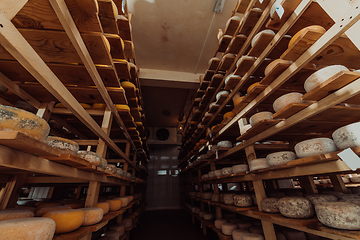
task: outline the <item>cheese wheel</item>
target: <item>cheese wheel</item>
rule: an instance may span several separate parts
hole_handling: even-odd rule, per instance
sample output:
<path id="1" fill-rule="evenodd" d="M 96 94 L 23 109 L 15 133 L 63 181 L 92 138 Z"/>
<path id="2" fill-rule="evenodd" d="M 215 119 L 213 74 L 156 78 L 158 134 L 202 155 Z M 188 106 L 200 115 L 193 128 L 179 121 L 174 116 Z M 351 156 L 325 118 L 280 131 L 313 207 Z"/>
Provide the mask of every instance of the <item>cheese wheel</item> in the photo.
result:
<path id="1" fill-rule="evenodd" d="M 203 194 L 202 198 L 206 200 L 211 200 L 212 196 L 213 193 L 211 192 L 207 192 L 203 193 Z"/>
<path id="2" fill-rule="evenodd" d="M 134 199 L 134 197 L 132 196 L 126 196 L 126 198 L 128 198 L 129 203 L 133 201 Z"/>
<path id="3" fill-rule="evenodd" d="M 229 74 L 225 79 L 225 85 L 228 83 L 231 78 L 241 78 L 241 76 L 239 75 Z"/>
<path id="4" fill-rule="evenodd" d="M 254 36 L 251 42 L 251 46 L 254 47 L 254 46 L 263 33 L 268 34 L 275 35 L 275 32 L 269 29 L 264 29 L 266 30 L 261 31 Z"/>
<path id="5" fill-rule="evenodd" d="M 215 171 L 211 171 L 208 173 L 209 177 L 210 178 L 214 178 L 215 176 Z"/>
<path id="6" fill-rule="evenodd" d="M 129 203 L 129 199 L 125 197 L 121 197 L 123 198 L 117 198 L 115 199 L 120 199 L 122 203 L 121 206 L 122 207 L 126 207 Z"/>
<path id="7" fill-rule="evenodd" d="M 226 235 L 232 235 L 232 231 L 236 229 L 237 229 L 237 225 L 233 223 L 224 223 L 223 225 L 222 223 L 221 229 L 223 234 Z"/>
<path id="8" fill-rule="evenodd" d="M 221 91 L 216 94 L 216 99 L 217 101 L 221 98 L 220 97 L 224 95 L 224 96 L 230 94 L 230 92 L 225 90 Z"/>
<path id="9" fill-rule="evenodd" d="M 254 159 L 250 161 L 249 166 L 251 171 L 262 169 L 268 168 L 270 167 L 266 159 L 267 158 L 261 158 L 257 159 Z"/>
<path id="10" fill-rule="evenodd" d="M 341 200 L 356 199 L 360 199 L 360 196 L 356 194 L 344 194 L 341 198 Z"/>
<path id="11" fill-rule="evenodd" d="M 273 113 L 272 112 L 264 111 L 265 112 L 260 112 L 255 114 L 250 117 L 249 121 L 251 126 L 255 126 L 258 123 L 263 120 L 269 119 L 273 119 L 272 118 Z"/>
<path id="12" fill-rule="evenodd" d="M 280 232 L 276 232 L 276 239 L 279 240 L 287 240 L 285 235 L 284 234 Z M 310 240 L 312 239 L 307 239 Z"/>
<path id="13" fill-rule="evenodd" d="M 240 134 L 242 135 L 248 131 L 248 130 L 252 128 L 251 124 L 247 124 L 247 125 L 242 126 L 244 127 L 240 127 Z"/>
<path id="14" fill-rule="evenodd" d="M 325 67 L 317 71 L 311 75 L 307 78 L 304 84 L 305 91 L 308 92 L 327 80 L 331 77 L 342 71 L 348 71 L 350 70 L 346 67 L 341 65 L 333 65 L 331 66 Z"/>
<path id="15" fill-rule="evenodd" d="M 231 141 L 225 140 L 223 141 L 221 141 L 217 143 L 217 147 L 220 148 L 231 148 L 232 146 L 232 145 Z"/>
<path id="16" fill-rule="evenodd" d="M 44 215 L 46 213 L 52 211 L 58 210 L 73 209 L 70 206 L 66 205 L 62 206 L 53 206 L 41 208 L 36 211 L 35 216 L 40 217 Z"/>
<path id="17" fill-rule="evenodd" d="M 104 213 L 103 209 L 98 207 L 95 207 L 91 208 L 82 208 L 78 210 L 83 210 L 85 214 L 84 221 L 82 225 L 83 226 L 87 226 L 92 225 L 98 223 L 102 220 Z"/>
<path id="18" fill-rule="evenodd" d="M 220 198 L 220 195 L 218 194 L 212 194 L 212 196 L 211 201 L 214 202 L 219 202 Z"/>
<path id="19" fill-rule="evenodd" d="M 253 226 L 249 228 L 250 233 L 254 233 L 258 234 L 263 235 L 263 230 L 261 226 Z"/>
<path id="20" fill-rule="evenodd" d="M 227 193 L 229 194 L 223 194 L 224 199 L 224 203 L 228 205 L 233 205 L 234 203 L 234 198 L 235 194 L 231 193 Z"/>
<path id="21" fill-rule="evenodd" d="M 265 198 L 263 199 L 262 199 L 260 204 L 261 208 L 264 212 L 271 213 L 279 213 L 279 209 L 277 205 L 279 199 L 277 198 Z"/>
<path id="22" fill-rule="evenodd" d="M 118 240 L 120 237 L 120 235 L 118 231 L 106 231 L 104 237 L 109 238 L 107 239 L 111 239 Z"/>
<path id="23" fill-rule="evenodd" d="M 69 140 L 65 138 L 58 137 L 52 136 L 47 136 L 49 137 L 45 138 L 45 143 L 49 145 L 62 151 L 62 153 L 68 153 L 73 154 L 75 155 L 79 150 L 79 146 L 76 142 Z"/>
<path id="24" fill-rule="evenodd" d="M 300 38 L 302 38 L 305 33 L 310 30 L 310 31 L 317 32 L 323 34 L 326 32 L 326 29 L 321 26 L 317 25 L 312 25 L 314 26 L 311 26 L 304 28 L 296 33 L 291 39 L 289 42 L 288 46 L 289 48 Z"/>
<path id="25" fill-rule="evenodd" d="M 338 149 L 337 148 L 333 140 L 329 138 L 313 138 L 315 139 L 311 139 L 300 142 L 295 145 L 295 150 L 296 154 L 299 158 L 303 158 L 312 156 L 320 154 L 325 154 L 329 153 L 334 152 Z"/>
<path id="26" fill-rule="evenodd" d="M 232 173 L 232 167 L 224 167 L 226 168 L 222 168 L 222 174 L 223 176 L 227 175 L 231 175 Z"/>
<path id="27" fill-rule="evenodd" d="M 6 220 L 17 219 L 26 218 L 30 218 L 34 217 L 34 212 L 29 210 L 9 210 L 5 209 L 0 211 L 0 221 Z"/>
<path id="28" fill-rule="evenodd" d="M 234 198 L 234 205 L 240 207 L 248 207 L 252 206 L 252 199 L 250 195 L 246 194 L 238 194 L 240 195 L 235 195 Z"/>
<path id="29" fill-rule="evenodd" d="M 249 233 L 249 231 L 242 229 L 236 229 L 232 231 L 232 234 L 233 240 L 241 240 L 243 239 L 243 235 L 247 233 Z"/>
<path id="30" fill-rule="evenodd" d="M 238 221 L 237 226 L 239 229 L 246 230 L 248 229 L 253 225 L 249 222 L 248 222 L 242 221 L 244 222 L 239 222 Z"/>
<path id="31" fill-rule="evenodd" d="M 101 161 L 99 167 L 105 168 L 106 169 L 108 164 L 107 160 L 103 158 L 101 158 Z"/>
<path id="32" fill-rule="evenodd" d="M 222 170 L 220 169 L 216 170 L 213 172 L 215 173 L 215 177 L 219 177 L 222 176 Z"/>
<path id="33" fill-rule="evenodd" d="M 230 118 L 233 119 L 231 118 L 235 117 L 235 113 L 234 113 L 231 111 L 226 113 L 223 115 L 223 120 Z"/>
<path id="34" fill-rule="evenodd" d="M 23 219 L 17 219 L 2 221 L 0 221 L 0 227 L 1 239 L 4 240 L 52 240 L 54 235 L 55 229 L 55 223 L 52 219 L 48 218 L 25 218 Z"/>
<path id="35" fill-rule="evenodd" d="M 128 105 L 120 104 L 115 104 L 115 108 L 118 110 L 126 110 L 130 111 L 130 107 Z"/>
<path id="36" fill-rule="evenodd" d="M 97 153 L 89 151 L 78 151 L 78 157 L 82 158 L 86 160 L 92 164 L 96 166 L 99 166 L 101 162 L 101 157 Z"/>
<path id="37" fill-rule="evenodd" d="M 233 165 L 232 167 L 232 171 L 234 174 L 243 173 L 244 173 L 249 170 L 249 166 L 246 164 L 241 164 L 237 165 Z"/>
<path id="38" fill-rule="evenodd" d="M 288 151 L 284 151 L 280 152 L 277 152 L 269 154 L 266 156 L 267 162 L 269 165 L 270 166 L 275 166 L 284 165 L 288 162 L 296 159 L 296 155 L 294 152 Z"/>
<path id="39" fill-rule="evenodd" d="M 206 214 L 206 211 L 200 211 L 199 213 L 199 217 L 203 218 L 204 214 Z"/>
<path id="40" fill-rule="evenodd" d="M 302 103 L 306 101 L 302 100 L 303 93 L 293 92 L 291 93 L 290 93 L 283 95 L 275 100 L 273 104 L 273 108 L 275 112 L 278 112 L 280 110 L 293 103 Z"/>
<path id="41" fill-rule="evenodd" d="M 83 224 L 85 215 L 84 211 L 76 209 L 70 209 L 66 210 L 59 210 L 48 212 L 47 213 L 43 215 L 43 217 L 48 218 L 50 218 L 54 220 L 56 224 L 56 228 L 55 233 L 56 234 L 64 233 L 73 231 L 77 229 Z"/>
<path id="42" fill-rule="evenodd" d="M 235 107 L 240 104 L 245 97 L 246 96 L 241 96 L 243 97 L 240 97 L 236 99 L 233 101 L 234 107 Z"/>
<path id="43" fill-rule="evenodd" d="M 45 139 L 49 135 L 50 127 L 46 121 L 40 117 L 34 114 L 14 107 L 6 106 L 0 104 L 0 130 L 5 131 L 17 131 L 41 141 Z"/>
<path id="44" fill-rule="evenodd" d="M 314 206 L 320 203 L 325 202 L 337 202 L 338 200 L 338 198 L 333 195 L 329 194 L 310 194 L 312 195 L 307 195 L 306 197 Z"/>
<path id="45" fill-rule="evenodd" d="M 313 216 L 314 214 L 314 209 L 310 201 L 307 199 L 303 197 L 285 197 L 278 200 L 278 207 L 280 211 L 281 214 L 286 217 L 293 218 L 309 218 Z"/>
<path id="46" fill-rule="evenodd" d="M 215 228 L 220 229 L 222 229 L 222 225 L 228 222 L 228 220 L 226 219 L 216 219 L 214 225 L 215 223 Z"/>
<path id="47" fill-rule="evenodd" d="M 350 179 L 351 182 L 354 183 L 360 183 L 360 176 L 352 176 Z"/>
<path id="48" fill-rule="evenodd" d="M 123 174 L 123 170 L 121 168 L 117 168 L 116 170 L 116 174 L 121 176 Z"/>
<path id="49" fill-rule="evenodd" d="M 136 87 L 132 82 L 128 81 L 124 81 L 122 82 L 121 83 L 121 87 L 122 87 L 126 90 L 124 91 L 132 90 L 136 90 Z"/>
<path id="50" fill-rule="evenodd" d="M 258 82 L 256 82 L 254 83 L 248 87 L 247 91 L 247 95 L 248 94 L 257 86 L 261 84 Z"/>
<path id="51" fill-rule="evenodd" d="M 340 150 L 348 148 L 360 146 L 360 130 L 359 132 L 360 126 L 360 122 L 355 122 L 357 123 L 350 124 L 342 127 L 338 129 L 333 132 L 332 137 L 336 145 Z"/>
<path id="52" fill-rule="evenodd" d="M 116 166 L 112 164 L 108 164 L 106 170 L 111 172 L 111 173 L 115 174 L 117 170 Z"/>
<path id="53" fill-rule="evenodd" d="M 204 214 L 203 218 L 205 218 L 203 219 L 209 221 L 213 219 L 214 215 L 213 217 L 213 214 L 209 213 L 205 213 L 207 214 Z"/>
<path id="54" fill-rule="evenodd" d="M 265 76 L 269 74 L 278 64 L 285 64 L 287 65 L 292 64 L 292 61 L 285 60 L 281 59 L 277 59 L 268 64 L 264 71 Z"/>
<path id="55" fill-rule="evenodd" d="M 130 228 L 132 225 L 132 219 L 130 218 L 125 218 L 122 220 L 122 224 L 123 224 L 125 228 Z"/>
<path id="56" fill-rule="evenodd" d="M 120 237 L 124 235 L 124 229 L 125 229 L 124 225 L 120 224 L 116 224 L 118 225 L 111 225 L 106 228 L 110 231 L 117 231 L 119 233 Z"/>
<path id="57" fill-rule="evenodd" d="M 94 109 L 105 109 L 106 108 L 106 104 L 100 103 L 94 103 L 91 108 Z"/>
<path id="58" fill-rule="evenodd" d="M 247 233 L 243 235 L 243 240 L 264 240 L 264 237 L 262 235 L 254 233 Z"/>
<path id="59" fill-rule="evenodd" d="M 207 174 L 205 174 L 201 177 L 204 179 L 208 179 L 209 177 L 209 175 Z"/>
<path id="60" fill-rule="evenodd" d="M 105 202 L 109 203 L 109 211 L 115 211 L 119 210 L 122 206 L 122 200 L 118 199 L 107 199 L 109 200 L 105 200 Z"/>
<path id="61" fill-rule="evenodd" d="M 247 60 L 255 60 L 255 57 L 244 55 L 237 61 L 236 65 L 237 69 L 239 67 L 242 61 Z"/>

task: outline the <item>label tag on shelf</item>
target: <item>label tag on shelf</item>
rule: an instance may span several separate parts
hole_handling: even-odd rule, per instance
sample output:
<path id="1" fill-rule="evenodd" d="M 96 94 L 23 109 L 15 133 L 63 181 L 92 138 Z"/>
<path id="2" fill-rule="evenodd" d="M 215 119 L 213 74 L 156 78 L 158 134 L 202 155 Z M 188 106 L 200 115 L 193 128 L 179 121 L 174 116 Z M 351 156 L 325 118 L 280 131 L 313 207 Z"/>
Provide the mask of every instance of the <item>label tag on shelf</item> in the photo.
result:
<path id="1" fill-rule="evenodd" d="M 276 5 L 272 7 L 275 7 L 275 10 L 279 17 L 279 19 L 281 19 L 284 13 L 284 9 L 281 4 L 281 2 L 277 1 L 273 4 Z"/>
<path id="2" fill-rule="evenodd" d="M 216 159 L 220 158 L 219 157 L 218 154 L 218 150 L 216 150 Z"/>
<path id="3" fill-rule="evenodd" d="M 360 158 L 355 154 L 351 148 L 348 148 L 337 154 L 349 167 L 350 168 L 354 171 L 356 171 L 359 167 L 360 169 Z"/>
<path id="4" fill-rule="evenodd" d="M 240 129 L 244 126 L 243 121 L 244 120 L 240 119 L 238 121 L 239 130 Z M 239 132 L 241 136 L 241 131 L 239 131 Z"/>

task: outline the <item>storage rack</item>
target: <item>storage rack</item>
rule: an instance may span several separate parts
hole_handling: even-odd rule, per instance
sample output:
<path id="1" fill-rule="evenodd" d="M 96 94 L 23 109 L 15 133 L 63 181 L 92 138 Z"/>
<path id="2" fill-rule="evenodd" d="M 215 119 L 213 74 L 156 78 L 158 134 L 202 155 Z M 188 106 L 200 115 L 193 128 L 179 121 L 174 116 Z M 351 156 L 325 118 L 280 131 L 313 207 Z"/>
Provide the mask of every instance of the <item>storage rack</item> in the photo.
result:
<path id="1" fill-rule="evenodd" d="M 218 184 L 222 184 L 225 189 L 227 183 L 240 183 L 243 190 L 254 189 L 258 205 L 266 196 L 265 190 L 277 188 L 273 180 L 298 178 L 303 189 L 308 193 L 318 193 L 312 176 L 329 176 L 334 189 L 339 192 L 347 193 L 348 189 L 341 179 L 340 174 L 359 173 L 359 169 L 353 172 L 337 155 L 338 152 L 294 160 L 285 165 L 241 174 L 213 178 L 203 180 L 201 176 L 211 170 L 240 163 L 246 163 L 275 151 L 292 150 L 296 142 L 316 137 L 329 137 L 333 131 L 342 126 L 358 121 L 358 106 L 351 104 L 356 104 L 360 87 L 357 73 L 343 72 L 330 79 L 320 87 L 304 95 L 304 99 L 313 101 L 305 104 L 293 104 L 274 114 L 272 120 L 263 120 L 240 137 L 239 127 L 248 123 L 246 119 L 258 111 L 272 111 L 272 103 L 277 97 L 293 91 L 304 92 L 303 85 L 305 79 L 322 66 L 340 64 L 352 69 L 359 68 L 354 56 L 359 56 L 358 44 L 359 40 L 355 33 L 358 26 L 360 1 L 284 1 L 283 5 L 285 12 L 281 19 L 269 19 L 270 8 L 275 1 L 254 1 L 241 0 L 234 9 L 233 14 L 242 13 L 245 17 L 238 24 L 231 38 L 223 35 L 214 56 L 222 55 L 220 61 L 212 60 L 209 67 L 201 81 L 197 97 L 193 104 L 192 112 L 188 116 L 187 124 L 184 128 L 182 150 L 179 155 L 179 165 L 181 172 L 183 202 L 199 202 L 202 211 L 208 203 L 216 212 L 216 218 L 222 218 L 223 209 L 261 220 L 266 239 L 276 239 L 273 223 L 279 225 L 333 239 L 359 239 L 359 232 L 330 229 L 319 223 L 316 218 L 304 220 L 286 218 L 278 214 L 263 213 L 261 207 L 254 209 L 231 207 L 194 197 L 187 197 L 187 186 L 197 186 L 202 193 L 204 184 L 211 184 L 214 193 L 219 193 Z M 311 33 L 299 39 L 289 49 L 287 46 L 290 39 L 285 34 L 293 35 L 300 30 L 311 25 L 322 25 L 327 31 L 322 36 Z M 222 120 L 221 115 L 231 109 L 229 105 L 239 91 L 243 93 L 252 84 L 257 81 L 261 83 L 252 89 L 232 111 L 237 116 Z M 293 61 L 293 64 L 279 64 L 264 78 L 264 70 L 270 61 L 279 58 Z M 207 151 L 219 141 L 226 140 L 242 142 L 229 149 L 215 149 Z M 249 46 L 255 34 L 266 28 L 277 30 L 275 36 L 262 35 L 253 47 Z M 208 108 L 220 89 L 233 90 L 228 96 L 222 96 L 214 107 Z M 230 52 L 237 55 L 228 68 L 221 69 L 221 63 L 225 61 L 225 55 Z M 225 78 L 232 73 L 242 76 L 231 79 L 225 86 Z M 221 240 L 230 238 L 217 231 Z M 235 63 L 244 55 L 249 56 L 242 59 L 237 68 Z M 359 147 L 352 150 L 359 155 Z M 341 35 L 346 32 L 346 36 Z"/>
<path id="2" fill-rule="evenodd" d="M 146 124 L 131 33 L 131 15 L 127 12 L 126 1 L 116 0 L 101 0 L 97 1 L 79 0 L 17 0 L 0 2 L 0 63 L 0 82 L 7 90 L 0 92 L 0 104 L 14 106 L 20 100 L 28 103 L 27 108 L 33 107 L 36 114 L 50 122 L 52 135 L 69 138 L 77 142 L 81 148 L 95 151 L 110 163 L 115 164 L 136 177 L 132 179 L 112 173 L 105 169 L 95 166 L 83 159 L 69 154 L 64 154 L 40 141 L 18 132 L 0 131 L 0 164 L 1 178 L 0 209 L 10 208 L 15 206 L 23 186 L 32 187 L 31 194 L 35 197 L 41 195 L 51 199 L 55 184 L 73 187 L 77 186 L 77 197 L 79 197 L 82 189 L 87 188 L 85 207 L 93 207 L 97 204 L 100 190 L 105 187 L 120 188 L 120 196 L 144 193 L 146 186 L 148 151 L 146 140 Z M 116 212 L 109 212 L 98 225 L 80 228 L 72 233 L 57 235 L 53 239 L 91 239 L 92 233 L 97 232 L 111 221 L 121 223 L 123 213 L 127 212 L 134 219 L 132 227 L 126 229 L 121 239 L 129 239 L 129 235 L 145 206 L 144 196 Z M 121 88 L 121 81 L 130 80 L 137 88 Z M 83 104 L 103 104 L 102 108 L 85 108 Z M 47 191 L 37 195 L 37 186 L 48 186 Z M 130 111 L 116 108 L 115 104 L 129 105 Z M 62 103 L 63 107 L 55 107 L 56 102 Z"/>

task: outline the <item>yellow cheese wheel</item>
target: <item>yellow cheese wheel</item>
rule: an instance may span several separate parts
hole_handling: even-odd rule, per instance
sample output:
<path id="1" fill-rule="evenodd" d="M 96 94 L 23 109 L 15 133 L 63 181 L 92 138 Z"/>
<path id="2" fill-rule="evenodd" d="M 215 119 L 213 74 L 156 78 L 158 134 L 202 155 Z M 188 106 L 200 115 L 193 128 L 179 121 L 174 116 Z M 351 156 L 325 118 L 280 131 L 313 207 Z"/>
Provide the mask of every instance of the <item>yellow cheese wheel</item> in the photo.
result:
<path id="1" fill-rule="evenodd" d="M 130 107 L 128 105 L 120 104 L 115 104 L 116 109 L 119 110 L 126 110 L 130 111 Z"/>
<path id="2" fill-rule="evenodd" d="M 234 107 L 235 107 L 241 103 L 245 96 L 244 96 L 237 98 L 234 102 Z"/>
<path id="3" fill-rule="evenodd" d="M 138 126 L 136 127 L 140 127 L 144 125 L 143 124 L 142 122 L 136 122 L 134 123 Z"/>
<path id="4" fill-rule="evenodd" d="M 310 31 L 317 32 L 323 34 L 327 31 L 326 30 L 324 27 L 318 25 L 315 25 L 311 26 L 304 28 L 296 33 L 291 39 L 288 45 L 289 49 L 299 38 L 302 38 L 305 33 L 310 30 Z"/>
<path id="5" fill-rule="evenodd" d="M 279 64 L 283 63 L 284 64 L 291 64 L 292 62 L 292 61 L 280 59 L 277 59 L 275 60 L 268 64 L 269 65 L 265 68 L 264 72 L 265 76 L 269 74 L 272 70 L 273 69 Z"/>
<path id="6" fill-rule="evenodd" d="M 106 104 L 98 103 L 94 103 L 96 104 L 93 104 L 91 108 L 94 109 L 105 109 L 106 108 Z"/>
<path id="7" fill-rule="evenodd" d="M 249 94 L 254 88 L 260 84 L 261 83 L 257 82 L 249 86 L 247 90 L 247 94 Z"/>
<path id="8" fill-rule="evenodd" d="M 52 147 L 56 148 L 60 150 L 65 154 L 66 153 L 74 154 L 75 155 L 79 150 L 79 145 L 75 142 L 71 140 L 64 138 L 53 136 L 49 136 L 45 139 L 45 143 L 46 143 Z"/>
<path id="9" fill-rule="evenodd" d="M 5 209 L 7 210 L 1 210 L 0 213 L 0 221 L 14 219 L 26 218 L 30 218 L 34 217 L 34 212 L 29 210 L 9 210 Z"/>
<path id="10" fill-rule="evenodd" d="M 109 202 L 98 202 L 96 206 L 96 207 L 101 208 L 102 208 L 104 213 L 103 213 L 104 215 L 108 213 L 109 212 L 110 204 Z"/>
<path id="11" fill-rule="evenodd" d="M 129 201 L 130 200 L 126 197 L 121 197 L 123 198 L 117 198 L 115 199 L 120 199 L 122 203 L 121 207 L 126 207 L 128 205 Z"/>
<path id="12" fill-rule="evenodd" d="M 115 211 L 119 210 L 122 206 L 122 201 L 119 199 L 109 199 L 104 202 L 107 202 L 109 203 L 109 211 Z"/>
<path id="13" fill-rule="evenodd" d="M 12 220 L 0 221 L 0 227 L 1 239 L 4 240 L 52 240 L 54 235 L 55 229 L 55 223 L 52 219 L 48 218 L 26 218 L 24 219 L 16 219 Z"/>
<path id="14" fill-rule="evenodd" d="M 85 215 L 84 211 L 76 209 L 69 209 L 67 210 L 59 210 L 48 212 L 47 213 L 43 215 L 43 217 L 50 218 L 54 220 L 56 224 L 56 228 L 55 233 L 56 234 L 64 233 L 73 231 L 77 229 L 83 224 Z"/>
<path id="15" fill-rule="evenodd" d="M 63 206 L 53 206 L 41 208 L 36 211 L 35 216 L 40 217 L 44 215 L 46 213 L 52 211 L 58 210 L 73 209 L 69 206 L 65 206 L 67 205 Z"/>
<path id="16" fill-rule="evenodd" d="M 42 140 L 49 135 L 50 128 L 48 124 L 45 120 L 38 116 L 32 113 L 16 108 L 8 106 L 0 105 L 0 130 L 5 131 L 18 131 L 26 135 L 30 136 L 39 140 Z"/>
<path id="17" fill-rule="evenodd" d="M 232 118 L 235 117 L 235 113 L 234 113 L 230 111 L 230 112 L 225 113 L 223 116 L 223 118 L 224 120 L 228 118 Z"/>
<path id="18" fill-rule="evenodd" d="M 127 199 L 128 197 L 129 203 L 133 201 L 134 199 L 134 197 L 132 196 L 126 196 Z"/>
<path id="19" fill-rule="evenodd" d="M 126 90 L 136 90 L 136 87 L 132 82 L 128 81 L 123 81 L 122 83 L 121 81 L 121 86 Z"/>
<path id="20" fill-rule="evenodd" d="M 101 35 L 101 37 L 105 46 L 107 51 L 110 53 L 111 49 L 111 46 L 109 40 L 103 35 Z"/>
<path id="21" fill-rule="evenodd" d="M 91 105 L 84 103 L 80 103 L 80 104 L 84 109 L 88 109 L 91 108 Z M 65 105 L 61 103 L 57 103 L 55 106 L 55 108 L 66 108 L 66 106 Z"/>
<path id="22" fill-rule="evenodd" d="M 98 207 L 93 207 L 95 208 L 82 208 L 79 210 L 83 210 L 85 214 L 84 221 L 82 225 L 83 226 L 87 226 L 92 225 L 98 223 L 102 220 L 104 213 L 103 209 Z"/>

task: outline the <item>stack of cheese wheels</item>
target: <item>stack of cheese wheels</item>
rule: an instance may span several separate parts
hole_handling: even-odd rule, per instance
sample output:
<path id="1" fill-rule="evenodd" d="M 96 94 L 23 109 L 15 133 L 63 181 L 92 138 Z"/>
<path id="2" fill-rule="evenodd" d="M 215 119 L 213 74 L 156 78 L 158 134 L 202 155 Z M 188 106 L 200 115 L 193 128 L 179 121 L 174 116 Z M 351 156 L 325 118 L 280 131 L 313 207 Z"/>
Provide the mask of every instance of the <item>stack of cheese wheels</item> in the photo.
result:
<path id="1" fill-rule="evenodd" d="M 115 211 L 119 210 L 122 206 L 122 200 L 117 198 L 118 199 L 107 199 L 105 202 L 109 203 L 109 211 Z"/>
<path id="2" fill-rule="evenodd" d="M 251 125 L 252 126 L 256 125 L 258 123 L 263 120 L 269 119 L 273 119 L 272 118 L 273 113 L 266 111 L 264 112 L 260 112 L 255 114 L 250 117 L 249 121 Z"/>
<path id="3" fill-rule="evenodd" d="M 226 219 L 216 219 L 214 225 L 215 223 L 215 228 L 220 229 L 222 229 L 222 225 L 228 222 L 228 220 Z"/>
<path id="4" fill-rule="evenodd" d="M 275 35 L 275 32 L 269 29 L 264 29 L 266 30 L 261 31 L 255 35 L 251 42 L 251 46 L 254 47 L 254 46 L 258 40 L 261 36 L 262 34 L 266 34 Z"/>
<path id="5" fill-rule="evenodd" d="M 279 213 L 279 209 L 277 205 L 279 199 L 277 198 L 264 198 L 263 200 L 262 198 L 260 205 L 263 211 L 269 213 Z"/>
<path id="6" fill-rule="evenodd" d="M 101 208 L 103 209 L 103 213 L 104 215 L 108 213 L 110 208 L 110 203 L 108 202 L 98 202 L 96 206 L 97 208 Z"/>
<path id="7" fill-rule="evenodd" d="M 248 207 L 252 206 L 252 199 L 250 195 L 246 194 L 239 194 L 234 196 L 234 205 L 240 207 Z"/>
<path id="8" fill-rule="evenodd" d="M 241 240 L 243 239 L 243 235 L 247 233 L 249 233 L 249 231 L 242 229 L 236 229 L 232 231 L 232 234 L 233 240 Z"/>
<path id="9" fill-rule="evenodd" d="M 277 112 L 289 105 L 293 103 L 302 103 L 306 101 L 302 100 L 303 93 L 293 92 L 291 93 L 290 93 L 283 95 L 275 100 L 273 104 L 273 108 L 275 112 Z"/>
<path id="10" fill-rule="evenodd" d="M 101 157 L 97 153 L 89 151 L 78 151 L 78 155 L 79 157 L 84 159 L 91 163 L 92 164 L 96 166 L 99 166 L 101 162 Z"/>
<path id="11" fill-rule="evenodd" d="M 84 211 L 76 209 L 69 209 L 65 210 L 59 210 L 48 212 L 47 213 L 43 215 L 43 217 L 48 218 L 50 218 L 54 220 L 56 224 L 56 228 L 55 233 L 56 234 L 64 233 L 73 231 L 77 229 L 83 224 L 85 215 Z"/>
<path id="12" fill-rule="evenodd" d="M 257 159 L 254 159 L 250 161 L 249 166 L 251 171 L 262 169 L 268 168 L 270 167 L 268 163 L 266 158 L 261 158 Z"/>
<path id="13" fill-rule="evenodd" d="M 269 65 L 265 68 L 264 73 L 266 77 L 278 64 L 284 64 L 289 65 L 293 63 L 292 61 L 285 60 L 281 59 L 277 59 L 275 60 L 268 64 Z"/>
<path id="14" fill-rule="evenodd" d="M 286 197 L 279 199 L 279 200 L 277 205 L 279 209 L 281 214 L 286 217 L 293 218 L 309 218 L 313 216 L 314 214 L 314 208 L 310 201 L 307 199 L 303 197 Z"/>
<path id="15" fill-rule="evenodd" d="M 232 171 L 234 174 L 243 173 L 244 173 L 249 170 L 249 166 L 246 164 L 240 164 L 236 165 L 233 165 L 232 167 Z"/>
<path id="16" fill-rule="evenodd" d="M 333 195 L 329 194 L 309 194 L 311 195 L 306 195 L 306 198 L 315 206 L 320 203 L 325 202 L 337 202 L 338 200 L 338 198 Z"/>
<path id="17" fill-rule="evenodd" d="M 289 48 L 294 45 L 294 43 L 298 41 L 298 39 L 304 38 L 302 37 L 309 31 L 316 32 L 322 34 L 324 34 L 326 31 L 327 30 L 323 27 L 318 25 L 314 25 L 312 26 L 306 27 L 299 31 L 293 36 L 288 45 Z M 315 42 L 317 39 L 312 40 Z M 310 39 L 305 39 L 308 40 Z"/>
<path id="18" fill-rule="evenodd" d="M 123 224 L 125 228 L 130 228 L 132 225 L 132 219 L 130 218 L 125 218 L 122 220 L 122 224 Z"/>
<path id="19" fill-rule="evenodd" d="M 233 223 L 224 223 L 223 225 L 222 223 L 221 229 L 223 234 L 226 235 L 232 235 L 232 231 L 236 229 L 237 229 L 237 225 Z"/>
<path id="20" fill-rule="evenodd" d="M 108 226 L 107 230 L 108 229 L 110 231 L 116 231 L 118 232 L 120 237 L 124 235 L 124 231 L 125 229 L 124 225 L 120 224 L 116 224 L 118 225 L 112 225 Z"/>
<path id="21" fill-rule="evenodd" d="M 75 142 L 64 138 L 52 136 L 48 136 L 45 140 L 45 142 L 49 145 L 62 151 L 62 153 L 66 154 L 67 153 L 75 155 L 79 150 L 79 145 Z"/>
<path id="22" fill-rule="evenodd" d="M 357 123 L 350 124 L 342 127 L 333 132 L 332 137 L 337 147 L 342 150 L 347 148 L 360 146 L 360 122 L 355 122 Z"/>
<path id="23" fill-rule="evenodd" d="M 247 233 L 243 235 L 243 240 L 264 240 L 264 237 L 262 235 L 254 233 Z"/>
<path id="24" fill-rule="evenodd" d="M 85 214 L 84 221 L 82 225 L 83 226 L 87 226 L 92 225 L 98 223 L 102 220 L 104 213 L 103 209 L 102 208 L 94 207 L 92 208 L 82 208 L 79 210 L 83 210 Z"/>
<path id="25" fill-rule="evenodd" d="M 311 139 L 300 142 L 299 143 L 295 145 L 295 150 L 296 154 L 299 158 L 303 158 L 312 156 L 320 154 L 325 154 L 333 152 L 337 150 L 337 148 L 333 140 L 329 138 L 313 138 L 315 139 Z"/>
<path id="26" fill-rule="evenodd" d="M 296 159 L 296 155 L 294 152 L 288 151 L 281 151 L 283 152 L 278 152 L 269 154 L 266 156 L 267 164 L 268 162 L 269 166 L 277 166 L 287 164 L 287 162 L 291 161 Z"/>
<path id="27" fill-rule="evenodd" d="M 73 208 L 68 205 L 63 205 L 65 206 L 53 206 L 40 208 L 36 211 L 35 216 L 40 217 L 44 215 L 46 213 L 51 211 L 60 210 L 71 209 Z"/>
<path id="28" fill-rule="evenodd" d="M 136 87 L 132 82 L 128 81 L 123 81 L 122 80 L 121 85 L 124 89 L 126 91 L 135 91 L 136 89 Z"/>
<path id="29" fill-rule="evenodd" d="M 94 103 L 91 108 L 94 109 L 105 109 L 106 108 L 106 104 L 100 103 Z"/>
<path id="30" fill-rule="evenodd" d="M 237 69 L 243 61 L 248 60 L 254 60 L 255 58 L 255 57 L 244 55 L 237 61 L 236 66 Z"/>
<path id="31" fill-rule="evenodd" d="M 34 138 L 42 141 L 47 137 L 50 131 L 50 127 L 46 121 L 42 118 L 32 113 L 16 108 L 8 106 L 0 105 L 0 130 L 5 131 L 17 131 Z"/>
<path id="32" fill-rule="evenodd" d="M 17 219 L 26 218 L 30 218 L 34 217 L 34 212 L 29 210 L 11 210 L 5 209 L 7 210 L 1 210 L 0 213 L 0 221 L 6 220 Z"/>
<path id="33" fill-rule="evenodd" d="M 1 239 L 8 240 L 52 240 L 55 232 L 55 223 L 53 219 L 47 218 L 26 218 L 22 219 L 16 219 L 10 220 L 0 221 L 0 227 Z"/>

